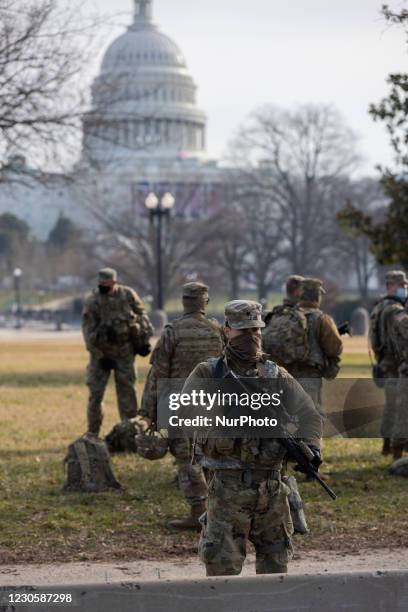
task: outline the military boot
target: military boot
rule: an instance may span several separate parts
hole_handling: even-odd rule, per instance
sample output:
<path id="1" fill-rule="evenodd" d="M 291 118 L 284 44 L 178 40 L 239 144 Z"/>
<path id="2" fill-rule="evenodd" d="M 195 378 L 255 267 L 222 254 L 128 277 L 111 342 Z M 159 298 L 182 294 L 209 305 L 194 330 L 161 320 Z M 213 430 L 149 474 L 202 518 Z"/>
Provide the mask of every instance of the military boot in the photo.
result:
<path id="1" fill-rule="evenodd" d="M 403 454 L 404 448 L 404 444 L 394 444 L 393 447 L 393 459 L 396 460 L 401 459 Z"/>
<path id="2" fill-rule="evenodd" d="M 384 438 L 383 440 L 382 455 L 385 456 L 390 455 L 391 453 L 391 442 L 390 438 Z"/>
<path id="3" fill-rule="evenodd" d="M 180 530 L 190 530 L 201 531 L 201 525 L 199 521 L 199 517 L 206 511 L 206 507 L 205 503 L 191 506 L 191 512 L 190 516 L 180 519 L 174 519 L 167 522 L 167 527 L 171 529 Z"/>

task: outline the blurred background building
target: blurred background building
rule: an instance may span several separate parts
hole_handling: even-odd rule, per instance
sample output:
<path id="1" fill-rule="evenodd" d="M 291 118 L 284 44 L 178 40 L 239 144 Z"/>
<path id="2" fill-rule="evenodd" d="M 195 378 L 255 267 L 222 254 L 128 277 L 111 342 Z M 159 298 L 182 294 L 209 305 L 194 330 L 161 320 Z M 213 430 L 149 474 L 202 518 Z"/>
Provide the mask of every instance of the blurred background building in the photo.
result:
<path id="1" fill-rule="evenodd" d="M 206 115 L 197 105 L 197 86 L 188 69 L 186 60 L 177 44 L 159 29 L 153 18 L 153 0 L 135 0 L 134 20 L 126 31 L 110 44 L 102 60 L 100 71 L 92 85 L 92 104 L 83 121 L 83 144 L 80 158 L 69 176 L 51 174 L 38 181 L 34 169 L 31 174 L 22 156 L 13 157 L 8 171 L 10 180 L 0 183 L 0 213 L 11 212 L 27 222 L 36 238 L 44 240 L 61 216 L 72 218 L 78 225 L 89 227 L 97 222 L 88 209 L 102 192 L 113 206 L 132 208 L 136 214 L 145 214 L 145 199 L 152 190 L 160 197 L 170 191 L 175 199 L 175 211 L 180 214 L 198 216 L 216 207 L 224 174 L 215 160 L 208 159 L 206 152 Z M 24 174 L 24 180 L 18 180 L 20 174 Z"/>

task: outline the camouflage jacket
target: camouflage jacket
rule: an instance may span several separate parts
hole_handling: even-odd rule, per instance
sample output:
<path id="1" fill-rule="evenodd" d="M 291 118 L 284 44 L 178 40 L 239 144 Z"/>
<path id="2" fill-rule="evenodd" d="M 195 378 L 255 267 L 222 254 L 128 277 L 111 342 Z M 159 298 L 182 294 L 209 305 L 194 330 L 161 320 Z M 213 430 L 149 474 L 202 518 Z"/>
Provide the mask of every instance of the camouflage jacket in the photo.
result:
<path id="1" fill-rule="evenodd" d="M 404 306 L 401 300 L 397 297 L 385 295 L 381 298 L 374 307 L 370 317 L 370 342 L 375 355 L 376 360 L 385 373 L 397 375 L 398 363 L 395 340 L 393 337 L 396 333 L 395 318 L 404 311 Z"/>
<path id="2" fill-rule="evenodd" d="M 82 315 L 82 330 L 87 350 L 97 357 L 107 356 L 116 357 L 128 355 L 134 352 L 134 342 L 141 337 L 146 343 L 153 333 L 153 329 L 147 315 L 142 301 L 134 290 L 129 287 L 119 285 L 113 295 L 101 295 L 96 288 L 86 299 Z"/>
<path id="3" fill-rule="evenodd" d="M 218 322 L 213 319 L 209 319 L 201 312 L 185 314 L 166 326 L 156 345 L 150 360 L 151 368 L 148 374 L 142 398 L 140 414 L 155 420 L 157 407 L 157 383 L 158 379 L 172 378 L 185 379 L 196 365 L 207 358 L 219 356 L 223 349 L 222 331 Z"/>
<path id="4" fill-rule="evenodd" d="M 401 309 L 392 318 L 392 325 L 390 330 L 391 340 L 391 346 L 393 349 L 393 354 L 397 361 L 399 375 L 403 377 L 408 377 L 408 308 Z"/>
<path id="5" fill-rule="evenodd" d="M 198 453 L 211 459 L 214 469 L 226 469 L 223 467 L 231 465 L 231 460 L 244 465 L 256 468 L 281 469 L 286 452 L 277 438 L 213 438 L 198 434 L 197 439 Z M 268 361 L 261 363 L 254 373 L 261 378 L 275 378 L 281 382 L 282 394 L 282 403 L 287 413 L 297 421 L 299 429 L 303 432 L 305 442 L 319 448 L 322 434 L 322 420 L 311 399 L 296 380 L 283 368 L 278 366 L 272 362 Z M 200 387 L 200 380 L 214 378 L 214 369 L 211 359 L 198 365 L 186 380 L 182 393 L 188 393 Z"/>
<path id="6" fill-rule="evenodd" d="M 318 377 L 323 376 L 329 378 L 334 377 L 328 372 L 331 370 L 336 371 L 340 362 L 340 358 L 343 348 L 342 340 L 335 323 L 331 316 L 325 313 L 321 310 L 316 302 L 300 301 L 298 306 L 306 315 L 310 323 L 309 330 L 309 347 L 312 358 L 316 365 L 300 364 L 295 364 L 290 368 L 290 372 L 293 376 L 300 377 Z M 327 375 L 323 372 L 327 368 Z"/>

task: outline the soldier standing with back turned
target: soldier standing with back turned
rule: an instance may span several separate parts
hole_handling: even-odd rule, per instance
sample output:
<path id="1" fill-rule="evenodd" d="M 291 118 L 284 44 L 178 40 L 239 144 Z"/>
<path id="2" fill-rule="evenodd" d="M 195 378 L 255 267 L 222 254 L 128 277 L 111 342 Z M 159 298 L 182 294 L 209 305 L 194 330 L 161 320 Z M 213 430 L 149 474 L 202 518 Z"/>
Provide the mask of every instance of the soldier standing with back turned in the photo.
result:
<path id="1" fill-rule="evenodd" d="M 184 285 L 182 291 L 183 315 L 166 326 L 153 352 L 151 359 L 151 367 L 146 382 L 139 414 L 143 416 L 149 426 L 157 421 L 157 383 L 159 379 L 185 379 L 198 363 L 210 357 L 219 355 L 223 348 L 220 326 L 216 320 L 208 319 L 205 314 L 209 300 L 208 287 L 202 283 L 192 282 Z M 178 475 L 179 486 L 190 508 L 190 516 L 169 521 L 168 526 L 177 529 L 195 529 L 199 527 L 198 518 L 205 510 L 208 491 L 207 484 L 202 468 L 197 465 L 191 465 L 191 445 L 186 439 L 170 439 L 170 451 L 176 459 Z"/>
<path id="2" fill-rule="evenodd" d="M 98 272 L 98 286 L 85 301 L 82 317 L 82 329 L 86 347 L 90 354 L 90 359 L 87 371 L 87 384 L 89 388 L 89 397 L 87 414 L 88 424 L 88 433 L 98 436 L 103 419 L 102 402 L 111 371 L 114 375 L 118 405 L 121 420 L 129 419 L 136 416 L 137 412 L 135 359 L 135 354 L 146 355 L 151 351 L 149 342 L 153 329 L 145 311 L 144 304 L 132 288 L 117 284 L 117 272 L 110 268 L 104 268 Z"/>
<path id="3" fill-rule="evenodd" d="M 287 278 L 286 287 L 286 295 L 282 303 L 274 307 L 264 318 L 265 322 L 267 326 L 271 318 L 281 313 L 284 309 L 289 308 L 294 308 L 299 302 L 302 290 L 302 283 L 305 277 L 298 275 L 292 275 Z M 265 342 L 267 334 L 263 333 L 264 342 Z M 267 327 L 265 331 L 267 331 Z"/>
<path id="4" fill-rule="evenodd" d="M 309 353 L 306 361 L 302 363 L 294 363 L 289 370 L 294 377 L 301 380 L 302 386 L 312 398 L 318 411 L 324 416 L 321 404 L 322 378 L 332 379 L 336 377 L 339 371 L 340 356 L 343 349 L 343 343 L 335 323 L 331 316 L 321 310 L 322 296 L 326 293 L 321 280 L 316 278 L 305 278 L 302 284 L 302 293 L 297 307 L 307 316 Z"/>
<path id="5" fill-rule="evenodd" d="M 383 438 L 383 455 L 391 454 L 391 440 L 395 419 L 398 370 L 399 366 L 396 348 L 392 341 L 395 324 L 395 319 L 404 309 L 404 304 L 407 298 L 407 291 L 408 279 L 403 271 L 396 270 L 386 273 L 386 286 L 387 292 L 375 305 L 370 317 L 370 342 L 377 362 L 373 369 L 374 379 L 384 379 L 385 403 L 381 429 L 381 434 Z"/>
<path id="6" fill-rule="evenodd" d="M 315 278 L 305 278 L 301 283 L 301 296 L 296 306 L 290 308 L 286 307 L 273 316 L 264 332 L 264 350 L 280 365 L 286 368 L 300 383 L 313 400 L 318 411 L 323 415 L 321 403 L 322 378 L 330 379 L 335 378 L 339 370 L 340 357 L 342 350 L 342 341 L 333 318 L 321 310 L 321 304 L 322 296 L 325 292 L 322 281 Z"/>

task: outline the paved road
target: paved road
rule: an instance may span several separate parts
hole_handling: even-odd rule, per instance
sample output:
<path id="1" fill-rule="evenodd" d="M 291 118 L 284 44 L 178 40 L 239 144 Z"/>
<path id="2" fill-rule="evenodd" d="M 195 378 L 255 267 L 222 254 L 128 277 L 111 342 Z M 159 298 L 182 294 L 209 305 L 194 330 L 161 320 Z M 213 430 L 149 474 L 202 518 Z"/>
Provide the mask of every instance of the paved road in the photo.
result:
<path id="1" fill-rule="evenodd" d="M 204 569 L 195 557 L 178 562 L 162 562 L 146 561 L 106 563 L 76 563 L 34 566 L 0 566 L 0 586 L 14 586 L 32 584 L 39 586 L 53 584 L 65 585 L 74 584 L 103 584 L 138 580 L 191 579 L 204 577 Z M 379 549 L 363 551 L 354 555 L 324 551 L 315 551 L 304 555 L 302 559 L 295 559 L 290 566 L 290 575 L 387 570 L 399 570 L 408 569 L 408 549 Z M 255 575 L 254 557 L 250 555 L 244 567 L 243 576 Z"/>

